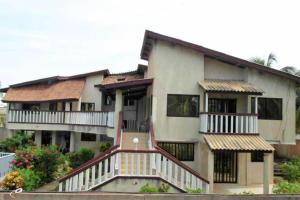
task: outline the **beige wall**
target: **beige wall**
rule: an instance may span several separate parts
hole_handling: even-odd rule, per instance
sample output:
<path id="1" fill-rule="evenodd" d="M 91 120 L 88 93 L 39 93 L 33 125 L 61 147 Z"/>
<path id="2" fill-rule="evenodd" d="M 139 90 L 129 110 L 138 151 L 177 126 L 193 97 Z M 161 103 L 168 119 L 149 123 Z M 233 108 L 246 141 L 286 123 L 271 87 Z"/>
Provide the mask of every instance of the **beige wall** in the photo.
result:
<path id="1" fill-rule="evenodd" d="M 100 111 L 101 109 L 101 104 L 102 98 L 101 93 L 98 88 L 94 87 L 94 85 L 99 84 L 100 84 L 103 79 L 103 75 L 95 75 L 91 76 L 87 76 L 85 84 L 84 89 L 81 96 L 81 102 L 94 103 L 95 103 L 95 109 L 96 111 Z"/>

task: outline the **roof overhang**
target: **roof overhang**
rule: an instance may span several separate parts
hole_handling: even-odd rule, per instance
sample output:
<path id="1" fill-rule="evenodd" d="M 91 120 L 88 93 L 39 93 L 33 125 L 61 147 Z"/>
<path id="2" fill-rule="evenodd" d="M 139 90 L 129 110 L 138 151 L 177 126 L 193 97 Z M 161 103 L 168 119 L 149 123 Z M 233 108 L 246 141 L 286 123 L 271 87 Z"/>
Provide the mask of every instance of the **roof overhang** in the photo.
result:
<path id="1" fill-rule="evenodd" d="M 125 89 L 138 86 L 147 86 L 152 84 L 153 83 L 153 79 L 138 79 L 140 80 L 135 80 L 123 82 L 107 84 L 99 84 L 94 86 L 100 88 L 100 90 L 104 90 L 121 89 Z"/>
<path id="2" fill-rule="evenodd" d="M 249 83 L 242 81 L 222 80 L 202 80 L 204 81 L 199 81 L 199 84 L 202 89 L 206 92 L 211 93 L 236 93 L 243 94 L 258 95 L 262 95 L 264 91 L 259 88 L 258 88 L 250 83 Z"/>
<path id="3" fill-rule="evenodd" d="M 282 77 L 287 78 L 294 81 L 300 85 L 300 77 L 269 67 L 268 67 L 261 65 L 242 59 L 233 56 L 220 52 L 198 45 L 178 39 L 150 31 L 146 30 L 144 36 L 144 38 L 142 48 L 140 54 L 140 58 L 146 60 L 148 60 L 151 52 L 151 50 L 154 44 L 157 40 L 164 41 L 175 45 L 179 45 L 185 47 L 190 48 L 194 50 L 202 53 L 206 56 L 235 66 L 246 67 L 253 68 L 259 70 L 259 71 L 268 73 Z"/>
<path id="4" fill-rule="evenodd" d="M 253 134 L 252 135 L 248 134 L 243 135 L 233 134 L 205 134 L 203 137 L 208 146 L 211 151 L 228 151 L 249 152 L 259 151 L 264 152 L 272 152 L 275 150 L 274 149 L 268 142 L 264 140 L 261 136 Z"/>

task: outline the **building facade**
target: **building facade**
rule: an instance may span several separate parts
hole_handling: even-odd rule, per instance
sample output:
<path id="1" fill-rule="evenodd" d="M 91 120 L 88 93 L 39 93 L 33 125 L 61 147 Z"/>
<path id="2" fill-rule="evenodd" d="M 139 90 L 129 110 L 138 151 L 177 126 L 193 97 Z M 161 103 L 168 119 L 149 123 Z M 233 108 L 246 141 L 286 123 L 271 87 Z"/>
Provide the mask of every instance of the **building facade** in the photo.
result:
<path id="1" fill-rule="evenodd" d="M 107 70 L 66 77 L 53 77 L 14 85 L 0 90 L 7 93 L 3 100 L 8 103 L 8 115 L 7 128 L 13 131 L 18 130 L 34 131 L 35 135 L 35 142 L 39 145 L 55 144 L 65 151 L 73 151 L 82 146 L 96 147 L 98 142 L 114 139 L 114 146 L 106 152 L 98 156 L 60 180 L 60 191 L 100 190 L 105 191 L 136 191 L 143 184 L 147 182 L 158 185 L 164 182 L 172 186 L 172 192 L 187 192 L 190 188 L 195 189 L 199 188 L 205 193 L 232 193 L 251 190 L 258 192 L 268 193 L 273 182 L 273 157 L 277 152 L 273 146 L 294 145 L 296 140 L 295 126 L 296 98 L 295 89 L 300 81 L 298 77 L 190 43 L 146 30 L 140 57 L 148 62 L 147 66 L 139 65 L 136 71 L 117 74 L 112 74 Z"/>

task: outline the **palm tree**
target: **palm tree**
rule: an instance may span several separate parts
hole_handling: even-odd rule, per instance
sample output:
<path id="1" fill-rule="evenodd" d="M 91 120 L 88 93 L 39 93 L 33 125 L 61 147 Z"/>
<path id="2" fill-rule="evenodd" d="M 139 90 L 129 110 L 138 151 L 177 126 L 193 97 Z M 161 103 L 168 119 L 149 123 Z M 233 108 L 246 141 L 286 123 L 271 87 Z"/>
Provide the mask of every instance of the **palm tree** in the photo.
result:
<path id="1" fill-rule="evenodd" d="M 249 59 L 249 61 L 262 65 L 269 67 L 271 67 L 274 62 L 277 62 L 277 58 L 275 54 L 274 53 L 270 53 L 268 56 L 268 58 L 266 61 L 264 58 L 258 57 L 253 57 Z"/>

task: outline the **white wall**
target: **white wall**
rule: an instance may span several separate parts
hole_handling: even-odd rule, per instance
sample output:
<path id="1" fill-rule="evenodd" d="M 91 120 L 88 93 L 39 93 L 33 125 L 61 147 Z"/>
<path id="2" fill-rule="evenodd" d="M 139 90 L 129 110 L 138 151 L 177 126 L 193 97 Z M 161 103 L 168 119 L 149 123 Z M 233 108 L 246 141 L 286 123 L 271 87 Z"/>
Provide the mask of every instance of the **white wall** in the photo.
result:
<path id="1" fill-rule="evenodd" d="M 85 84 L 84 89 L 81 96 L 81 102 L 94 103 L 95 103 L 95 110 L 100 112 L 101 108 L 102 94 L 99 90 L 98 88 L 94 87 L 94 85 L 99 84 L 100 84 L 103 79 L 103 75 L 94 75 L 92 76 L 87 76 Z"/>

